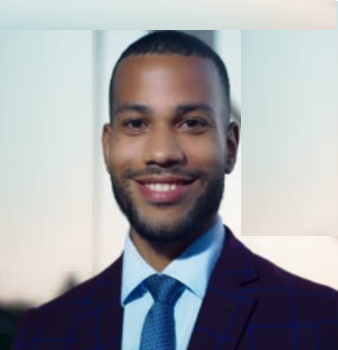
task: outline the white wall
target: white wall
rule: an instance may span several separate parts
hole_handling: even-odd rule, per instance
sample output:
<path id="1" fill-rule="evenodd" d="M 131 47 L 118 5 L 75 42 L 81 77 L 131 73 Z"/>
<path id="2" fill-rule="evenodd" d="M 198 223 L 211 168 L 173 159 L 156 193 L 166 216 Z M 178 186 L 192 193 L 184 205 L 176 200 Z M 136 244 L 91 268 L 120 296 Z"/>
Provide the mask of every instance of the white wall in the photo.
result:
<path id="1" fill-rule="evenodd" d="M 0 300 L 21 299 L 40 301 L 52 296 L 60 289 L 64 279 L 74 270 L 87 275 L 92 268 L 92 77 L 92 33 L 88 31 L 0 31 L 0 176 Z"/>
<path id="2" fill-rule="evenodd" d="M 173 25 L 177 28 L 184 29 L 198 28 L 201 30 L 218 28 L 227 29 L 259 29 L 270 30 L 280 29 L 284 30 L 295 29 L 311 30 L 334 29 L 336 24 L 334 0 L 242 0 L 211 0 L 207 1 L 183 0 L 158 1 L 152 0 L 135 1 L 131 0 L 111 0 L 89 0 L 85 2 L 79 0 L 71 1 L 63 0 L 55 1 L 47 0 L 43 1 L 35 0 L 1 0 L 0 29 L 60 29 L 67 28 L 71 29 L 96 28 L 110 29 L 115 28 L 123 29 L 140 28 L 172 29 Z"/>
<path id="3" fill-rule="evenodd" d="M 338 234 L 338 142 L 336 137 L 338 124 L 337 93 L 337 30 L 330 32 L 279 32 L 267 31 L 242 32 L 242 68 L 243 72 L 242 103 L 242 140 L 244 152 L 243 159 L 244 177 L 243 175 L 242 216 L 243 226 L 241 239 L 255 251 L 287 269 L 304 277 L 338 288 L 338 237 L 329 237 Z"/>
<path id="4" fill-rule="evenodd" d="M 242 233 L 246 235 L 338 235 L 338 161 L 338 140 L 337 136 L 338 124 L 338 78 L 337 31 L 242 31 L 242 68 L 243 72 L 242 103 L 243 124 L 242 129 L 242 140 L 244 150 L 243 205 L 242 210 L 245 220 Z"/>

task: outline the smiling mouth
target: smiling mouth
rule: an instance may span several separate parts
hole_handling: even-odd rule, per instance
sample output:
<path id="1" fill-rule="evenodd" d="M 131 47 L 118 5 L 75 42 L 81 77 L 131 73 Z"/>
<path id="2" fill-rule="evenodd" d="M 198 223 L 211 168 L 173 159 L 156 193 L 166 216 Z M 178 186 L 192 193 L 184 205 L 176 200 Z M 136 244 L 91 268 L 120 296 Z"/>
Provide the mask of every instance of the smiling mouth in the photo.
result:
<path id="1" fill-rule="evenodd" d="M 154 182 L 136 182 L 140 191 L 142 195 L 147 201 L 155 203 L 176 203 L 180 201 L 190 193 L 192 186 L 196 179 L 192 180 L 175 182 L 162 183 Z"/>

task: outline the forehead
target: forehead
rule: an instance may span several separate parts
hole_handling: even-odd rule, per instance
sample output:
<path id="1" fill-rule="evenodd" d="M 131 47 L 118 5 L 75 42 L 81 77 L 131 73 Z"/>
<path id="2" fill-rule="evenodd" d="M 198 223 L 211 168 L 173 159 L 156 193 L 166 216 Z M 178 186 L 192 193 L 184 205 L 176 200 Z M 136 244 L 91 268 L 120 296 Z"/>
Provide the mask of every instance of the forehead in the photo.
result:
<path id="1" fill-rule="evenodd" d="M 213 105 L 223 103 L 222 94 L 222 89 L 218 72 L 212 60 L 195 57 L 187 57 L 175 55 L 148 55 L 144 56 L 131 56 L 121 61 L 115 74 L 113 94 L 115 108 L 119 104 L 128 102 L 150 104 L 156 107 L 181 104 L 182 103 L 208 103 Z"/>

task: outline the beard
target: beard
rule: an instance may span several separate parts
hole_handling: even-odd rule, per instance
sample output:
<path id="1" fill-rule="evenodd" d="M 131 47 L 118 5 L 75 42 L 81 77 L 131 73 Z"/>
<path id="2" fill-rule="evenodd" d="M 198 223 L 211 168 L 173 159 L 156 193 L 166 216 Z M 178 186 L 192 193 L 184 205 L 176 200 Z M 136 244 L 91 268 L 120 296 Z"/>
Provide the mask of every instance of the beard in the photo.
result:
<path id="1" fill-rule="evenodd" d="M 130 224 L 140 236 L 148 241 L 160 243 L 167 243 L 180 241 L 188 239 L 210 225 L 217 214 L 223 197 L 224 189 L 224 166 L 219 166 L 212 177 L 204 172 L 199 170 L 195 170 L 189 171 L 172 168 L 168 171 L 164 172 L 162 168 L 150 168 L 145 171 L 139 172 L 128 170 L 121 175 L 121 181 L 115 177 L 112 171 L 110 175 L 113 193 L 117 203 L 121 211 L 126 217 Z M 189 175 L 198 179 L 203 190 L 197 197 L 191 207 L 186 213 L 175 219 L 169 218 L 166 223 L 153 217 L 148 217 L 144 216 L 134 200 L 130 190 L 130 180 L 139 175 L 153 175 L 155 174 L 167 174 Z M 158 203 L 153 205 L 164 210 L 169 205 L 164 203 Z"/>

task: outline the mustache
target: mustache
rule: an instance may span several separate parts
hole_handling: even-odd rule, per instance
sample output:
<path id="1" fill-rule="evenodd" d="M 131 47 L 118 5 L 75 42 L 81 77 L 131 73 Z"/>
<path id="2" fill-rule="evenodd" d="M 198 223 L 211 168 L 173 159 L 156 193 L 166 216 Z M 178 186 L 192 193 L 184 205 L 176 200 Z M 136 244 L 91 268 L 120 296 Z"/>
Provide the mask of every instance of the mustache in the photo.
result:
<path id="1" fill-rule="evenodd" d="M 123 173 L 121 177 L 125 180 L 129 180 L 139 176 L 156 175 L 161 175 L 165 176 L 176 175 L 185 177 L 198 178 L 203 178 L 207 176 L 204 171 L 197 169 L 184 169 L 177 167 L 164 168 L 156 166 L 151 166 L 147 168 L 142 170 L 127 170 Z"/>

